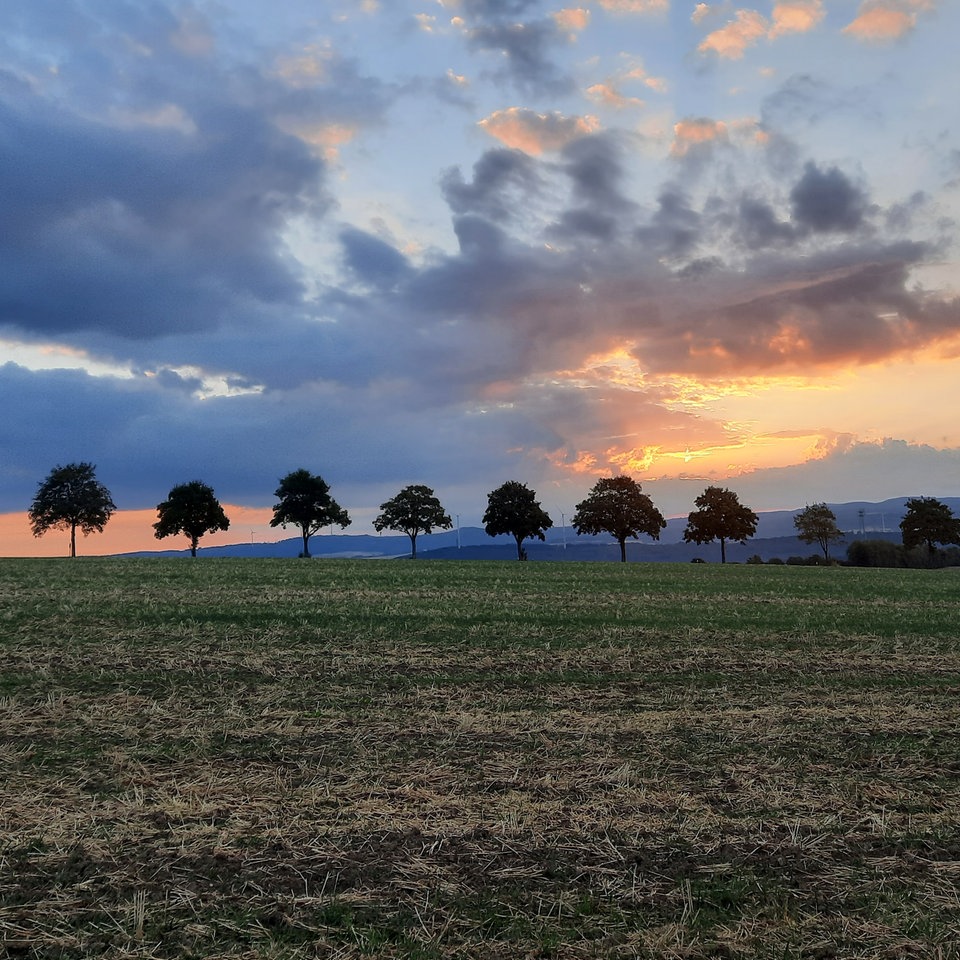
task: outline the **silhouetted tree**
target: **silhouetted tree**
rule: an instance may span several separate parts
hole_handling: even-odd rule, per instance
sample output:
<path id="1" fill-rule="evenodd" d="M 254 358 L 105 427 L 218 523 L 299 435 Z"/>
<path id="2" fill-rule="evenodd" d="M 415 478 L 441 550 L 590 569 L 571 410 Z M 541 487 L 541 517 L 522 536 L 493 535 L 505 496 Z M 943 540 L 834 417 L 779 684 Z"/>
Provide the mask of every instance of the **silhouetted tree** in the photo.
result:
<path id="1" fill-rule="evenodd" d="M 515 481 L 508 481 L 488 494 L 488 505 L 483 518 L 486 533 L 490 536 L 509 534 L 514 537 L 517 545 L 518 560 L 527 559 L 522 545 L 523 540 L 535 538 L 545 541 L 545 531 L 554 525 L 551 519 L 543 510 L 535 498 L 535 492 L 522 483 Z"/>
<path id="2" fill-rule="evenodd" d="M 930 553 L 934 553 L 936 544 L 960 544 L 960 521 L 955 517 L 948 506 L 935 498 L 927 497 L 907 499 L 906 504 L 907 512 L 900 524 L 903 546 L 908 549 L 924 544 Z"/>
<path id="3" fill-rule="evenodd" d="M 721 562 L 726 563 L 725 546 L 727 540 L 744 543 L 755 533 L 758 517 L 753 511 L 740 503 L 736 494 L 728 489 L 710 486 L 694 502 L 699 509 L 689 514 L 688 523 L 683 535 L 684 542 L 708 543 L 718 539 L 721 546 Z"/>
<path id="4" fill-rule="evenodd" d="M 95 478 L 95 465 L 85 462 L 54 466 L 46 479 L 38 485 L 38 489 L 28 513 L 33 535 L 38 538 L 52 528 L 70 530 L 70 557 L 76 557 L 76 532 L 79 527 L 85 536 L 92 532 L 102 532 L 116 507 L 107 488 Z"/>
<path id="5" fill-rule="evenodd" d="M 660 530 L 666 527 L 666 521 L 649 496 L 641 492 L 641 485 L 628 475 L 599 479 L 585 500 L 577 504 L 572 523 L 578 534 L 596 535 L 604 531 L 614 536 L 620 546 L 621 562 L 626 562 L 626 538 L 631 537 L 637 539 L 641 532 L 659 541 Z"/>
<path id="6" fill-rule="evenodd" d="M 179 533 L 185 534 L 190 540 L 191 557 L 196 557 L 199 540 L 207 533 L 229 529 L 229 520 L 210 486 L 198 480 L 174 486 L 170 491 L 167 500 L 157 505 L 158 521 L 153 524 L 157 540 Z"/>
<path id="7" fill-rule="evenodd" d="M 301 557 L 310 558 L 309 537 L 324 527 L 335 525 L 344 528 L 352 523 L 347 513 L 329 494 L 329 485 L 318 475 L 311 475 L 308 470 L 302 468 L 291 472 L 281 479 L 275 493 L 280 502 L 273 507 L 274 515 L 269 524 L 274 527 L 292 524 L 300 528 L 302 540 Z"/>
<path id="8" fill-rule="evenodd" d="M 829 560 L 829 550 L 831 543 L 843 543 L 843 535 L 837 525 L 835 513 L 825 504 L 821 502 L 806 507 L 793 518 L 794 525 L 798 531 L 798 539 L 807 544 L 817 543 L 823 552 L 824 560 Z"/>
<path id="9" fill-rule="evenodd" d="M 429 535 L 435 529 L 449 529 L 453 526 L 451 517 L 447 514 L 431 488 L 423 485 L 410 485 L 403 488 L 396 496 L 380 505 L 381 514 L 374 520 L 374 527 L 378 532 L 387 529 L 403 532 L 410 538 L 412 559 L 416 558 L 416 537 L 421 533 Z"/>

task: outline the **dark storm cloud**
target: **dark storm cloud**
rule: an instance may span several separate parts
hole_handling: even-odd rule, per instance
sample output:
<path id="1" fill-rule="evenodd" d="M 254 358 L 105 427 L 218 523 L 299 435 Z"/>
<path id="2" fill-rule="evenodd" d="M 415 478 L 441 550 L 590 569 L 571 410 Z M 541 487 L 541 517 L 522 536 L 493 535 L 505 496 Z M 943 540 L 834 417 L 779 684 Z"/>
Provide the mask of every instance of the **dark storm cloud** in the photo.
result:
<path id="1" fill-rule="evenodd" d="M 280 235 L 292 216 L 319 216 L 330 202 L 324 188 L 325 164 L 293 130 L 307 134 L 314 127 L 351 116 L 354 123 L 375 118 L 384 105 L 382 89 L 357 77 L 349 63 L 330 62 L 330 85 L 306 89 L 259 70 L 218 65 L 205 55 L 202 23 L 183 24 L 162 5 L 115 7 L 88 17 L 81 5 L 66 3 L 61 20 L 53 20 L 50 4 L 37 4 L 24 19 L 29 27 L 49 27 L 48 50 L 73 30 L 60 72 L 67 79 L 29 85 L 12 79 L 0 85 L 0 179 L 6 224 L 0 240 L 0 322 L 37 336 L 96 329 L 131 338 L 148 338 L 210 327 L 299 303 L 305 293 L 299 266 L 287 255 Z M 38 67 L 24 56 L 23 71 Z M 131 52 L 139 42 L 149 53 Z"/>
<path id="2" fill-rule="evenodd" d="M 575 368 L 585 355 L 629 344 L 645 370 L 693 375 L 740 375 L 878 360 L 910 351 L 960 330 L 958 304 L 926 297 L 911 288 L 910 271 L 936 254 L 932 246 L 877 229 L 886 214 L 867 203 L 867 191 L 837 168 L 808 163 L 798 177 L 760 187 L 735 184 L 729 195 L 689 193 L 672 181 L 663 186 L 653 211 L 645 211 L 626 193 L 622 141 L 604 133 L 581 138 L 554 160 L 530 158 L 511 151 L 489 151 L 476 165 L 471 183 L 454 170 L 442 180 L 460 250 L 432 257 L 403 276 L 388 297 L 344 302 L 334 339 L 390 316 L 391 329 L 405 330 L 403 342 L 388 339 L 389 360 L 369 356 L 384 376 L 402 376 L 414 350 L 434 376 L 419 388 L 436 403 L 481 396 L 490 384 L 547 376 L 551 370 Z M 520 230 L 511 213 L 533 194 L 543 204 L 538 231 Z M 894 214 L 886 222 L 910 225 Z"/>
<path id="3" fill-rule="evenodd" d="M 623 160 L 625 145 L 616 134 L 602 133 L 582 137 L 568 144 L 562 151 L 562 168 L 572 182 L 574 199 L 595 209 L 625 212 L 636 205 L 621 192 L 624 175 Z"/>
<path id="4" fill-rule="evenodd" d="M 0 321 L 41 335 L 94 327 L 129 337 L 147 337 L 219 323 L 229 311 L 245 309 L 247 301 L 263 304 L 296 301 L 303 292 L 297 273 L 285 256 L 276 236 L 286 217 L 318 203 L 322 169 L 298 140 L 285 136 L 253 116 L 228 112 L 208 117 L 208 136 L 203 143 L 180 135 L 159 135 L 153 131 L 109 132 L 36 102 L 23 104 L 24 112 L 0 102 L 0 127 L 12 148 L 0 152 L 6 223 L 0 241 Z"/>
<path id="5" fill-rule="evenodd" d="M 552 56 L 554 49 L 569 44 L 569 35 L 551 18 L 521 19 L 540 5 L 536 0 L 466 0 L 460 7 L 466 26 L 466 41 L 471 49 L 499 54 L 506 60 L 505 66 L 493 74 L 499 78 L 513 83 L 520 89 L 530 93 L 549 94 L 568 93 L 574 89 L 574 80 L 553 61 Z"/>
<path id="6" fill-rule="evenodd" d="M 537 190 L 540 181 L 534 161 L 522 151 L 505 149 L 487 150 L 474 165 L 472 182 L 466 183 L 458 167 L 447 171 L 441 177 L 441 191 L 453 214 L 459 215 L 475 213 L 494 221 L 507 221 L 517 214 L 518 203 Z"/>
<path id="7" fill-rule="evenodd" d="M 501 52 L 506 58 L 507 65 L 498 75 L 512 81 L 521 89 L 529 92 L 557 94 L 571 92 L 574 87 L 572 78 L 559 69 L 550 57 L 553 48 L 567 42 L 566 35 L 553 20 L 541 20 L 524 23 L 499 23 L 474 28 L 468 31 L 468 46 L 478 50 Z"/>
<path id="8" fill-rule="evenodd" d="M 340 239 L 344 252 L 346 264 L 352 275 L 362 283 L 381 290 L 392 290 L 410 271 L 410 266 L 406 258 L 389 243 L 366 232 L 352 227 L 347 227 L 340 231 Z"/>
<path id="9" fill-rule="evenodd" d="M 669 257 L 691 256 L 704 231 L 701 214 L 692 207 L 689 199 L 679 187 L 673 184 L 667 184 L 657 199 L 657 207 L 650 221 L 635 230 L 636 239 L 656 254 Z"/>
<path id="10" fill-rule="evenodd" d="M 763 200 L 744 195 L 740 200 L 737 220 L 739 237 L 744 246 L 751 250 L 760 250 L 788 243 L 795 238 L 796 230 L 788 223 L 780 220 L 771 205 Z"/>
<path id="11" fill-rule="evenodd" d="M 841 270 L 835 266 L 832 276 L 821 276 L 816 270 L 799 271 L 782 262 L 776 269 L 778 290 L 746 298 L 736 296 L 735 288 L 724 295 L 722 282 L 712 290 L 716 304 L 694 306 L 695 300 L 675 312 L 670 327 L 641 331 L 638 352 L 654 369 L 684 371 L 710 375 L 771 371 L 790 369 L 807 372 L 851 362 L 870 363 L 901 354 L 960 331 L 960 302 L 930 301 L 909 287 L 910 266 L 921 261 L 923 248 L 903 246 L 898 252 L 913 253 L 909 260 L 891 258 L 879 263 L 865 257 Z"/>
<path id="12" fill-rule="evenodd" d="M 39 483 L 54 464 L 91 460 L 99 465 L 114 438 L 123 434 L 129 427 L 151 413 L 152 405 L 149 395 L 137 391 L 130 382 L 116 379 L 105 393 L 103 381 L 84 372 L 60 370 L 32 373 L 10 362 L 0 366 L 0 402 L 5 410 L 17 410 L 17 415 L 0 419 L 0 448 L 6 452 L 0 475 L 3 479 L 0 511 L 26 509 Z M 128 451 L 128 463 L 117 463 L 117 475 L 141 472 L 143 461 L 154 463 L 146 448 Z"/>
<path id="13" fill-rule="evenodd" d="M 435 485 L 470 484 L 479 476 L 509 474 L 520 457 L 504 447 L 545 446 L 551 438 L 549 430 L 528 418 L 452 404 L 431 411 L 431 430 L 423 430 L 422 410 L 409 406 L 404 390 L 388 383 L 373 390 L 314 384 L 279 393 L 197 401 L 155 380 L 98 378 L 74 371 L 30 372 L 9 363 L 0 368 L 0 404 L 23 412 L 0 425 L 0 447 L 18 452 L 0 466 L 0 512 L 25 510 L 40 481 L 55 463 L 90 460 L 120 509 L 152 508 L 174 483 L 199 476 L 212 484 L 223 501 L 265 505 L 272 503 L 278 476 L 305 464 L 336 486 L 378 488 L 362 506 L 368 507 L 395 493 L 398 476 Z"/>
<path id="14" fill-rule="evenodd" d="M 496 260 L 497 256 L 506 244 L 507 236 L 504 230 L 482 217 L 470 213 L 453 218 L 453 228 L 463 257 L 474 260 L 485 261 Z"/>
<path id="15" fill-rule="evenodd" d="M 807 162 L 803 175 L 790 193 L 793 219 L 799 227 L 818 232 L 853 232 L 863 225 L 868 205 L 865 192 L 836 167 L 822 169 L 812 162 Z"/>
<path id="16" fill-rule="evenodd" d="M 550 231 L 551 236 L 565 242 L 596 241 L 610 242 L 634 220 L 636 204 L 623 192 L 625 143 L 619 136 L 608 132 L 580 137 L 563 147 L 557 167 L 569 182 L 573 206 L 560 212 Z"/>
<path id="17" fill-rule="evenodd" d="M 617 230 L 617 220 L 613 216 L 588 209 L 567 210 L 561 214 L 558 226 L 557 235 L 590 237 L 603 241 L 609 241 L 613 238 Z"/>

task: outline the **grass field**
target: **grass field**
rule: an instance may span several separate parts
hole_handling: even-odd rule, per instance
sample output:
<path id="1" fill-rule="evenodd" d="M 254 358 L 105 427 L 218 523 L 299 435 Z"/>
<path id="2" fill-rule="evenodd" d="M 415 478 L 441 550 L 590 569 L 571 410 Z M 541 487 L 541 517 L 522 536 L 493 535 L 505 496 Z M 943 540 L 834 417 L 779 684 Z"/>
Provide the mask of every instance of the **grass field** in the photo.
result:
<path id="1" fill-rule="evenodd" d="M 0 954 L 12 957 L 787 958 L 960 956 L 960 572 L 762 566 L 82 559 L 0 561 Z"/>

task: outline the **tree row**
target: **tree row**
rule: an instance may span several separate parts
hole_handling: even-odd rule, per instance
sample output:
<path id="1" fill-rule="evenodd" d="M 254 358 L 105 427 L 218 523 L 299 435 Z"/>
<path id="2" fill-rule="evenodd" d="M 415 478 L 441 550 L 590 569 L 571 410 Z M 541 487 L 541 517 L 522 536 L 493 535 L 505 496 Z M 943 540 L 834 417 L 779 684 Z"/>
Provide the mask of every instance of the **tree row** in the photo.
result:
<path id="1" fill-rule="evenodd" d="M 97 478 L 93 464 L 84 462 L 55 467 L 39 486 L 28 514 L 33 534 L 38 537 L 53 528 L 70 531 L 70 557 L 76 557 L 76 533 L 102 532 L 116 508 L 108 489 Z M 658 541 L 667 521 L 635 479 L 624 475 L 598 479 L 585 499 L 577 504 L 571 523 L 578 535 L 610 534 L 619 544 L 621 561 L 626 562 L 626 541 L 644 535 Z M 326 527 L 351 525 L 349 514 L 331 497 L 329 484 L 302 467 L 281 478 L 274 494 L 277 499 L 269 525 L 298 528 L 302 539 L 301 557 L 310 558 L 310 538 Z M 194 558 L 203 535 L 229 529 L 230 522 L 212 487 L 196 479 L 175 486 L 157 507 L 158 520 L 153 524 L 156 539 L 185 534 Z M 709 485 L 696 500 L 683 534 L 683 541 L 700 544 L 720 542 L 721 562 L 725 562 L 727 542 L 746 543 L 755 533 L 759 517 L 729 489 Z M 515 540 L 519 561 L 528 558 L 523 543 L 534 538 L 543 541 L 553 522 L 529 487 L 519 481 L 508 481 L 489 493 L 482 522 L 488 536 L 511 535 Z M 418 536 L 453 527 L 452 519 L 429 486 L 411 484 L 382 504 L 373 524 L 377 531 L 392 530 L 409 536 L 412 558 L 416 558 Z M 945 504 L 931 497 L 908 499 L 907 512 L 900 525 L 905 547 L 924 545 L 933 552 L 938 544 L 960 544 L 960 523 Z M 817 544 L 828 561 L 830 546 L 843 540 L 833 511 L 822 502 L 805 507 L 793 518 L 799 540 Z"/>

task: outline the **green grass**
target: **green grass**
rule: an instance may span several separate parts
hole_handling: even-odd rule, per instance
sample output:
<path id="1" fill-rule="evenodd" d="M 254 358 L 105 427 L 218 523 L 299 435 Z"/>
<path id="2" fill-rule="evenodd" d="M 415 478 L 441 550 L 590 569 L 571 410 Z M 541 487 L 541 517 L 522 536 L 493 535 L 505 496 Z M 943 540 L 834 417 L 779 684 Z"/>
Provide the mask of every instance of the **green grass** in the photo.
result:
<path id="1" fill-rule="evenodd" d="M 960 576 L 959 572 L 763 566 L 92 559 L 0 560 L 0 954 L 16 957 L 470 958 L 559 957 L 960 957 Z"/>

